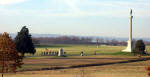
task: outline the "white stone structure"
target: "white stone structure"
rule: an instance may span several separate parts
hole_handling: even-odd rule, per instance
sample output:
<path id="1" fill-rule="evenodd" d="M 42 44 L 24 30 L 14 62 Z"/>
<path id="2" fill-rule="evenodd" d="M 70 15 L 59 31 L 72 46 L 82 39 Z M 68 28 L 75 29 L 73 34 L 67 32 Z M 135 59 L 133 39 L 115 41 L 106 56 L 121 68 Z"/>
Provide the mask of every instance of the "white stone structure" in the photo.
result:
<path id="1" fill-rule="evenodd" d="M 58 56 L 63 56 L 63 50 L 62 47 L 59 51 Z"/>
<path id="2" fill-rule="evenodd" d="M 131 8 L 129 19 L 129 39 L 127 43 L 128 43 L 127 48 L 121 51 L 126 52 L 132 52 L 133 48 L 132 35 L 132 21 L 133 17 L 132 14 L 132 10 Z"/>

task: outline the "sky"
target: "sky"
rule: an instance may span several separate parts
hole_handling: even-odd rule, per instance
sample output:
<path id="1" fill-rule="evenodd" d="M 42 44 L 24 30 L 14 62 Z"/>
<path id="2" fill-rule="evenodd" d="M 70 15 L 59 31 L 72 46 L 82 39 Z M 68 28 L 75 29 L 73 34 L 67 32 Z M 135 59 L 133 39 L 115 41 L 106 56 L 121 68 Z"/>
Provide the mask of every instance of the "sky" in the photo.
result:
<path id="1" fill-rule="evenodd" d="M 6 32 L 11 33 L 17 33 L 22 27 L 26 25 L 29 29 L 30 33 L 49 34 L 54 34 L 71 35 L 92 36 L 96 36 L 117 37 L 128 37 L 129 29 L 129 17 L 130 9 L 133 9 L 133 37 L 137 37 L 141 38 L 150 37 L 150 0 L 0 0 L 0 33 Z"/>

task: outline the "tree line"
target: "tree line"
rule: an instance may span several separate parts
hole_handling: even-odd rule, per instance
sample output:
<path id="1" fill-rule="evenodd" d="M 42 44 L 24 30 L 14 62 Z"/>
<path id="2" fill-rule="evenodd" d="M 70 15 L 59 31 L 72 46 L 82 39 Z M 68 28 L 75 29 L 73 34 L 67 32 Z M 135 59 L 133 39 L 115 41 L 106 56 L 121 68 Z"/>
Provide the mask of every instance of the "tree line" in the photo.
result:
<path id="1" fill-rule="evenodd" d="M 92 38 L 87 37 L 83 37 L 71 36 L 61 36 L 59 37 L 42 37 L 34 38 L 32 39 L 34 44 L 88 44 L 92 43 L 91 40 L 92 42 Z"/>
<path id="2" fill-rule="evenodd" d="M 57 37 L 32 37 L 32 40 L 34 44 L 42 44 L 40 45 L 47 44 L 90 44 L 101 45 L 105 45 L 120 46 L 126 46 L 127 44 L 127 42 L 125 41 L 120 41 L 116 39 L 107 39 L 99 38 L 91 37 L 87 37 L 73 36 L 61 36 Z M 144 45 L 150 46 L 150 41 L 142 41 L 146 44 Z M 136 40 L 133 40 L 133 42 L 136 42 Z"/>
<path id="3" fill-rule="evenodd" d="M 33 37 L 32 40 L 34 44 L 89 44 L 104 45 L 111 45 L 118 46 L 116 45 L 125 46 L 127 44 L 126 41 L 119 41 L 114 39 L 110 40 L 100 39 L 102 38 L 95 38 L 97 39 L 90 37 L 86 37 L 72 36 L 62 36 L 58 37 Z"/>

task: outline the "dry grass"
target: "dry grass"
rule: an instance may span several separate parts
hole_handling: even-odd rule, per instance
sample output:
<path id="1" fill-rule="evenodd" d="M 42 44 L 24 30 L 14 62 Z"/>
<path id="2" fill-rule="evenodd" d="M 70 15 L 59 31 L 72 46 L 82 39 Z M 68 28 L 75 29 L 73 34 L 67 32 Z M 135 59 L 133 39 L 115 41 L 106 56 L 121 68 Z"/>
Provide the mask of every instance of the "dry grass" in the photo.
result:
<path id="1" fill-rule="evenodd" d="M 62 67 L 68 67 L 81 65 L 96 64 L 112 63 L 114 63 L 122 61 L 126 61 L 134 59 L 138 59 L 138 57 L 134 56 L 117 56 L 105 55 L 103 56 L 82 56 L 84 57 L 78 56 L 61 58 L 57 57 L 59 58 L 44 58 L 38 59 L 40 58 L 35 59 L 29 58 L 24 59 L 24 61 L 22 62 L 26 63 L 22 66 L 24 67 L 18 70 L 30 70 L 34 69 L 32 70 L 46 68 Z M 147 56 L 143 57 L 146 58 L 146 57 Z"/>
<path id="2" fill-rule="evenodd" d="M 85 77 L 148 77 L 147 74 L 147 70 L 146 72 L 145 68 L 149 62 L 150 61 L 144 61 L 142 62 L 129 63 L 125 64 L 118 64 L 110 65 L 100 66 L 88 67 L 84 68 L 68 69 L 56 70 L 40 71 L 29 71 L 21 72 L 17 72 L 17 74 L 6 74 L 5 77 L 74 77 L 78 76 L 76 77 L 81 77 L 82 71 L 83 73 L 82 69 L 83 71 L 84 69 L 84 73 Z"/>
<path id="3" fill-rule="evenodd" d="M 59 57 L 52 57 L 40 58 L 42 57 L 36 58 L 25 58 L 23 68 L 22 68 L 18 70 L 20 71 L 15 74 L 5 74 L 5 77 L 81 77 L 81 76 L 83 73 L 84 72 L 85 77 L 148 77 L 147 75 L 147 71 L 145 70 L 146 66 L 150 63 L 150 61 L 128 62 L 130 63 L 120 63 L 107 65 L 103 65 L 88 67 L 80 68 L 68 69 L 50 70 L 32 71 L 22 71 L 21 73 L 21 70 L 36 69 L 48 68 L 57 67 L 66 67 L 79 65 L 90 64 L 99 64 L 115 62 L 126 61 L 133 59 L 137 59 L 139 57 L 133 56 L 117 55 L 99 55 L 95 56 L 82 56 L 84 57 L 79 56 L 63 57 L 65 58 Z M 83 50 L 88 54 L 93 54 L 93 51 L 96 51 L 100 53 L 112 53 L 120 51 L 126 47 L 112 46 L 102 46 L 98 48 L 95 47 L 97 46 L 89 45 L 72 45 L 70 46 L 63 46 L 64 50 L 69 54 L 78 54 Z M 45 49 L 44 47 L 40 48 L 37 48 L 37 52 L 36 55 L 37 55 Z M 61 46 L 57 47 L 47 47 L 51 50 L 57 50 L 62 47 Z M 150 51 L 150 47 L 147 47 L 147 50 Z M 145 59 L 147 57 L 146 55 Z"/>
<path id="4" fill-rule="evenodd" d="M 149 63 L 149 61 L 142 61 L 138 62 L 134 62 L 124 63 L 119 64 L 121 63 L 106 65 L 95 66 L 89 67 L 80 68 L 68 69 L 50 70 L 32 71 L 28 71 L 18 72 L 15 74 L 5 74 L 5 77 L 81 77 L 82 74 L 84 70 L 84 73 L 85 77 L 147 77 L 147 71 L 145 69 L 146 67 Z M 25 64 L 23 67 L 23 69 L 29 69 L 46 68 L 50 66 L 48 65 L 55 64 L 52 66 L 60 66 L 60 67 L 76 65 L 84 64 L 101 63 L 117 62 L 122 61 L 126 61 L 131 59 L 135 59 L 138 57 L 130 56 L 127 59 L 126 57 L 128 56 L 97 56 L 96 58 L 92 57 L 88 57 L 86 56 L 82 58 L 80 57 L 75 57 L 72 59 L 50 59 L 52 58 L 46 59 L 26 59 L 24 60 Z"/>

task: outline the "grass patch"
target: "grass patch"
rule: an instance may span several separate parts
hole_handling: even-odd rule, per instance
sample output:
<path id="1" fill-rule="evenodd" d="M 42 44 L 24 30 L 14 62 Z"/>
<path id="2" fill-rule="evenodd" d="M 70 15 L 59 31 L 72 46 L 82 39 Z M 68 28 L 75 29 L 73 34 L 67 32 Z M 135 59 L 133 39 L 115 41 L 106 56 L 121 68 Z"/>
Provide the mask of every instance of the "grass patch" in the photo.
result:
<path id="1" fill-rule="evenodd" d="M 118 52 L 112 53 L 112 55 L 124 55 L 133 56 L 135 54 L 128 52 L 120 52 L 122 51 Z"/>

